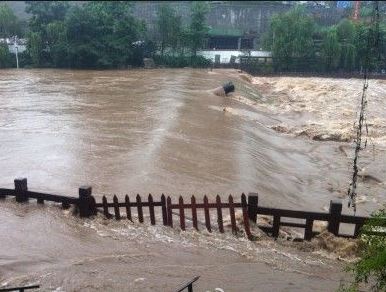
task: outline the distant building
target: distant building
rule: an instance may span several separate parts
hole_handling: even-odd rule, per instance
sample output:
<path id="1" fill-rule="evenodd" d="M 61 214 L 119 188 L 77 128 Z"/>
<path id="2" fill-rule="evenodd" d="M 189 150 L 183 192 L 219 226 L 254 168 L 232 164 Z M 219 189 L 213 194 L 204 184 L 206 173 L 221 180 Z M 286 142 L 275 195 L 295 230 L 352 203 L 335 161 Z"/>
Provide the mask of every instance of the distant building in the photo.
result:
<path id="1" fill-rule="evenodd" d="M 210 1 L 210 11 L 207 18 L 207 23 L 210 28 L 206 44 L 203 49 L 210 50 L 259 50 L 262 45 L 262 36 L 266 33 L 269 28 L 270 20 L 273 15 L 287 11 L 297 4 L 303 5 L 314 17 L 317 22 L 324 25 L 332 25 L 337 23 L 343 18 L 343 12 L 335 7 L 331 1 L 224 1 Z M 187 25 L 190 20 L 190 9 L 191 1 L 164 1 L 160 2 L 156 1 L 135 1 L 133 11 L 135 16 L 145 21 L 151 38 L 156 40 L 158 36 L 157 33 L 157 13 L 159 5 L 165 3 L 169 3 L 177 12 L 181 16 L 183 24 Z"/>
<path id="2" fill-rule="evenodd" d="M 245 56 L 258 57 L 262 59 L 262 60 L 266 59 L 271 60 L 272 56 L 271 52 L 266 51 L 252 50 L 245 51 L 235 50 L 201 50 L 196 53 L 208 59 L 210 59 L 213 63 L 226 64 L 231 63 L 232 57 L 234 58 L 234 62 L 236 63 L 240 63 L 240 57 L 247 57 Z"/>
<path id="3" fill-rule="evenodd" d="M 26 49 L 27 40 L 25 39 L 21 39 L 14 37 L 10 38 L 0 38 L 0 44 L 7 44 L 10 53 L 16 54 L 16 50 L 18 50 L 18 53 L 21 53 L 25 51 Z"/>

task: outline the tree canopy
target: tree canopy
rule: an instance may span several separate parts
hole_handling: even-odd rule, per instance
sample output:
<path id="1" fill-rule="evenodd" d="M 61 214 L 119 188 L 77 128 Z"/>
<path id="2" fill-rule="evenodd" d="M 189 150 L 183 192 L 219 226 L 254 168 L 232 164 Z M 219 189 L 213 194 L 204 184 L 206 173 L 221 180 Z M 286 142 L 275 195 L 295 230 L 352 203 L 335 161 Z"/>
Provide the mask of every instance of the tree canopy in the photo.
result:
<path id="1" fill-rule="evenodd" d="M 196 1 L 192 3 L 191 12 L 191 20 L 188 33 L 188 37 L 192 53 L 195 57 L 197 50 L 201 48 L 203 44 L 204 40 L 206 36 L 209 31 L 209 27 L 206 24 L 206 17 L 209 11 L 209 6 L 207 2 Z"/>
<path id="2" fill-rule="evenodd" d="M 28 49 L 35 66 L 49 65 L 57 67 L 92 68 L 111 68 L 124 67 L 129 64 L 140 63 L 136 59 L 134 42 L 140 40 L 145 30 L 144 24 L 134 18 L 131 12 L 132 3 L 124 1 L 109 2 L 105 1 L 92 1 L 79 5 L 70 6 L 68 2 L 60 1 L 29 1 L 26 10 L 33 15 L 30 21 L 30 31 L 28 37 Z"/>
<path id="3" fill-rule="evenodd" d="M 0 38 L 5 38 L 10 37 L 16 35 L 20 35 L 21 30 L 19 21 L 13 12 L 8 5 L 0 3 Z"/>
<path id="4" fill-rule="evenodd" d="M 157 29 L 159 33 L 160 39 L 160 47 L 161 55 L 165 55 L 164 54 L 165 49 L 170 48 L 174 51 L 181 45 L 182 31 L 182 27 L 181 16 L 178 16 L 174 8 L 171 7 L 170 4 L 161 4 L 157 12 Z"/>
<path id="5" fill-rule="evenodd" d="M 304 70 L 327 71 L 327 72 L 341 70 L 349 72 L 356 70 L 361 70 L 364 66 L 366 56 L 370 56 L 371 59 L 369 63 L 371 68 L 379 67 L 380 59 L 384 59 L 386 48 L 385 49 L 386 32 L 385 25 L 381 23 L 379 33 L 374 31 L 369 23 L 361 22 L 354 22 L 346 18 L 341 20 L 338 24 L 326 27 L 316 25 L 314 19 L 301 7 L 297 6 L 287 12 L 273 16 L 270 22 L 270 28 L 264 37 L 264 48 L 271 51 L 275 61 L 276 70 L 291 70 L 299 68 Z M 376 44 L 375 39 L 379 40 L 380 44 Z M 371 41 L 368 43 L 369 37 Z"/>
<path id="6" fill-rule="evenodd" d="M 266 42 L 266 47 L 270 48 L 274 57 L 278 60 L 279 67 L 287 68 L 290 66 L 293 59 L 306 58 L 311 56 L 314 54 L 313 41 L 313 35 L 315 27 L 315 23 L 313 19 L 305 13 L 305 11 L 302 7 L 298 6 L 293 9 L 285 13 L 273 16 L 271 20 L 270 27 L 269 36 Z"/>
<path id="7" fill-rule="evenodd" d="M 28 42 L 28 50 L 33 66 L 44 66 L 82 68 L 123 68 L 129 65 L 141 66 L 144 55 L 154 51 L 154 43 L 149 40 L 146 34 L 146 25 L 132 15 L 132 3 L 125 1 L 88 1 L 78 5 L 72 5 L 64 1 L 27 1 L 26 11 L 32 15 L 29 23 Z M 205 21 L 209 6 L 206 2 L 193 2 L 191 8 L 191 23 L 187 26 L 182 25 L 181 17 L 177 13 L 174 8 L 167 4 L 161 4 L 157 14 L 157 24 L 161 56 L 167 50 L 174 53 L 178 51 L 183 55 L 186 47 L 194 54 L 201 48 L 208 31 Z"/>

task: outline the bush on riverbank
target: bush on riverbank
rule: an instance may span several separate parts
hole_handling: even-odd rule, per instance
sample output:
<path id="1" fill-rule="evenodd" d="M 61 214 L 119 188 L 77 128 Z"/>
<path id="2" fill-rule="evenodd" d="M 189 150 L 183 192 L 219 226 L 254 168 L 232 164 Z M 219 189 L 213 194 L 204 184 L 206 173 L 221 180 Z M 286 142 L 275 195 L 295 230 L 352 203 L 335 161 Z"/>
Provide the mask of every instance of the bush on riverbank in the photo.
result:
<path id="1" fill-rule="evenodd" d="M 27 66 L 43 68 L 121 69 L 131 67 L 144 67 L 143 58 L 151 58 L 158 47 L 148 36 L 145 22 L 134 15 L 133 2 L 117 1 L 113 3 L 106 1 L 87 1 L 78 5 L 63 1 L 26 1 L 26 12 L 30 14 L 27 37 L 27 52 L 30 56 Z M 165 4 L 160 9 L 158 17 L 159 27 L 162 37 L 161 51 L 167 48 L 184 55 L 184 51 L 189 51 L 189 56 L 174 57 L 164 56 L 157 59 L 156 63 L 163 66 L 172 67 L 184 67 L 188 66 L 198 68 L 210 66 L 210 62 L 202 57 L 196 56 L 197 51 L 202 45 L 209 29 L 205 23 L 205 17 L 209 10 L 208 4 L 201 2 L 191 2 L 191 22 L 187 25 L 183 26 L 173 8 Z M 9 65 L 7 54 L 3 53 L 4 57 L 0 61 L 0 66 L 4 67 Z M 0 32 L 4 25 L 0 24 Z M 9 37 L 10 31 L 4 36 Z"/>
<path id="2" fill-rule="evenodd" d="M 211 60 L 205 58 L 201 56 L 175 56 L 165 55 L 163 56 L 159 55 L 155 55 L 154 57 L 154 61 L 157 66 L 162 66 L 174 68 L 192 67 L 195 68 L 206 68 L 210 67 L 212 63 Z"/>
<path id="3" fill-rule="evenodd" d="M 0 44 L 0 68 L 7 68 L 12 67 L 12 57 L 10 53 L 9 54 L 8 46 L 5 44 Z"/>
<path id="4" fill-rule="evenodd" d="M 385 226 L 386 208 L 372 214 L 372 218 L 363 228 L 361 238 L 360 260 L 348 267 L 348 270 L 352 272 L 354 276 L 354 282 L 348 289 L 342 289 L 342 291 L 358 291 L 358 284 L 363 283 L 368 284 L 370 281 L 373 291 L 386 291 L 386 236 L 383 236 L 371 234 L 373 232 L 384 232 L 384 230 L 379 230 L 379 226 Z"/>

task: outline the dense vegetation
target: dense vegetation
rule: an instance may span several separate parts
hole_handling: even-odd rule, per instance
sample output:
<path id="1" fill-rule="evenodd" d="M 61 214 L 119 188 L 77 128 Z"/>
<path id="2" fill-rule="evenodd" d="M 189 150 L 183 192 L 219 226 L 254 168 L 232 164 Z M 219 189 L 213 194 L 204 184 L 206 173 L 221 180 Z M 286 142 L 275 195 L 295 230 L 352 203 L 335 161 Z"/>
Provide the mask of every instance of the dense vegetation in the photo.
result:
<path id="1" fill-rule="evenodd" d="M 24 37 L 28 40 L 27 51 L 19 56 L 21 66 L 69 68 L 126 68 L 130 66 L 143 66 L 143 57 L 153 57 L 156 64 L 169 67 L 207 67 L 211 62 L 197 55 L 197 51 L 202 48 L 210 28 L 206 24 L 206 18 L 210 8 L 207 2 L 191 2 L 189 21 L 184 21 L 173 6 L 166 2 L 159 5 L 156 22 L 156 34 L 150 37 L 145 24 L 133 15 L 131 2 L 85 1 L 80 4 L 63 1 L 26 1 L 26 10 L 31 16 L 28 25 L 24 28 L 7 4 L 0 4 L 0 39 L 16 35 Z M 381 49 L 370 53 L 372 57 L 370 64 L 373 69 L 385 69 L 384 58 L 386 54 L 386 25 L 384 21 L 379 24 L 379 44 L 375 45 L 375 41 L 378 37 L 370 28 L 368 22 L 372 12 L 371 7 L 364 6 L 361 12 L 362 21 L 354 22 L 346 18 L 334 26 L 322 26 L 300 5 L 289 11 L 272 17 L 269 29 L 264 38 L 264 48 L 273 52 L 274 64 L 251 64 L 263 72 L 284 71 L 314 71 L 318 72 L 359 71 L 363 68 L 367 49 L 367 37 L 372 34 L 373 46 Z M 15 62 L 3 43 L 0 47 L 0 67 L 13 67 Z"/>
<path id="2" fill-rule="evenodd" d="M 137 19 L 132 13 L 132 3 L 124 1 L 88 1 L 81 4 L 72 5 L 65 1 L 26 1 L 26 11 L 32 16 L 29 22 L 26 37 L 28 41 L 26 54 L 21 56 L 21 65 L 39 67 L 74 68 L 125 68 L 129 66 L 142 66 L 144 57 L 156 54 L 156 46 L 147 36 L 145 23 Z M 158 64 L 170 66 L 207 66 L 209 61 L 196 55 L 197 50 L 201 47 L 208 29 L 205 23 L 208 6 L 206 2 L 192 2 L 191 9 L 191 23 L 185 27 L 181 25 L 181 20 L 169 6 L 162 4 L 158 14 L 159 32 L 161 34 L 160 55 L 155 57 Z M 0 6 L 0 36 L 4 38 L 18 34 L 19 24 L 16 17 L 6 4 Z M 7 46 L 3 44 L 0 48 L 0 67 L 7 67 L 12 65 Z M 170 55 L 164 56 L 165 48 L 170 49 L 174 52 L 179 52 L 179 56 Z"/>
<path id="3" fill-rule="evenodd" d="M 12 35 L 20 35 L 21 33 L 20 23 L 15 15 L 8 5 L 0 3 L 0 38 L 5 38 Z"/>
<path id="4" fill-rule="evenodd" d="M 350 72 L 354 70 L 360 71 L 364 66 L 367 51 L 369 46 L 371 52 L 370 69 L 376 70 L 385 69 L 384 57 L 386 56 L 386 26 L 385 22 L 381 22 L 377 31 L 367 22 L 354 22 L 348 19 L 343 19 L 336 25 L 328 27 L 322 27 L 318 25 L 312 17 L 308 15 L 302 7 L 297 7 L 285 13 L 272 17 L 270 28 L 265 37 L 264 45 L 266 50 L 271 50 L 275 61 L 274 65 L 276 71 L 311 71 L 324 72 L 345 71 Z M 370 44 L 367 43 L 370 38 Z"/>
<path id="5" fill-rule="evenodd" d="M 191 18 L 189 26 L 183 26 L 181 18 L 176 12 L 175 9 L 168 4 L 161 5 L 158 11 L 157 18 L 157 22 L 160 41 L 160 56 L 156 56 L 155 62 L 170 67 L 183 67 L 187 66 L 198 67 L 206 67 L 210 65 L 210 61 L 197 55 L 197 51 L 201 48 L 209 30 L 209 27 L 205 24 L 206 20 L 206 16 L 209 11 L 209 5 L 205 2 L 193 2 L 191 9 Z"/>

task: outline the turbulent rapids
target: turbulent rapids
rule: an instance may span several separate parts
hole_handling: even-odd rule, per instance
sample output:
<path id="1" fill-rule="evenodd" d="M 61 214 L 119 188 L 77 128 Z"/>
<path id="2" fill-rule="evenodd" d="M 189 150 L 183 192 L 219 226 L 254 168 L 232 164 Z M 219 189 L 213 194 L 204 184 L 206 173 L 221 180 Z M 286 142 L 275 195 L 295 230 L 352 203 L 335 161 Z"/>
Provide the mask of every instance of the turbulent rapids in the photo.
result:
<path id="1" fill-rule="evenodd" d="M 93 194 L 100 199 L 104 195 L 160 194 L 188 198 L 193 194 L 200 199 L 206 194 L 213 200 L 217 194 L 225 198 L 230 194 L 238 196 L 243 192 L 258 192 L 262 205 L 325 212 L 330 199 L 344 198 L 351 173 L 353 125 L 358 110 L 355 106 L 360 97 L 361 83 L 354 79 L 298 78 L 253 78 L 233 70 L 179 70 L 92 71 L 50 70 L 3 70 L 0 74 L 1 175 L 0 185 L 7 188 L 16 176 L 28 177 L 30 190 L 73 195 L 81 184 L 93 185 Z M 311 243 L 291 243 L 284 239 L 293 235 L 294 230 L 285 230 L 277 243 L 252 226 L 259 239 L 253 243 L 242 237 L 236 238 L 229 234 L 208 234 L 126 222 L 105 221 L 101 215 L 94 220 L 83 221 L 53 206 L 17 205 L 8 200 L 0 205 L 0 232 L 3 247 L 0 253 L 0 285 L 38 282 L 48 289 L 59 291 L 129 290 L 136 291 L 173 290 L 180 283 L 194 275 L 203 275 L 198 286 L 202 291 L 220 287 L 228 291 L 252 291 L 263 282 L 284 290 L 306 291 L 337 287 L 342 272 L 336 258 L 351 260 L 355 257 L 356 242 L 331 238 L 325 231 Z M 370 80 L 368 116 L 370 144 L 363 156 L 364 166 L 358 191 L 359 215 L 366 215 L 385 201 L 386 100 L 386 82 Z M 211 90 L 231 79 L 236 86 L 236 92 L 226 97 L 214 95 Z M 318 226 L 322 232 L 326 226 Z"/>

